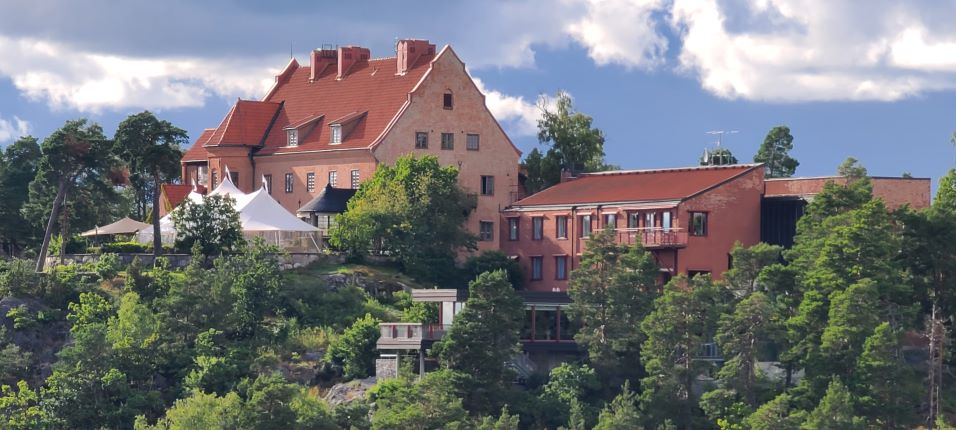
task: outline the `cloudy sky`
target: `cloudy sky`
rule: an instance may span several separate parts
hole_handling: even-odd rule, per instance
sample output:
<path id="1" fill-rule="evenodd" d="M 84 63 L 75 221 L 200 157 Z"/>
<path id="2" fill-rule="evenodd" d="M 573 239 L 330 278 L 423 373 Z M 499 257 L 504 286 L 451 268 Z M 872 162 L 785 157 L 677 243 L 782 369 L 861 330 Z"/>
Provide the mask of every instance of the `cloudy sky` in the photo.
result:
<path id="1" fill-rule="evenodd" d="M 291 53 L 304 62 L 310 49 L 326 44 L 367 46 L 375 58 L 393 55 L 396 38 L 424 38 L 454 47 L 487 95 L 488 105 L 524 152 L 535 146 L 536 99 L 563 89 L 573 96 L 576 109 L 594 116 L 595 125 L 606 132 L 608 161 L 626 168 L 670 167 L 695 164 L 703 149 L 715 146 L 710 130 L 739 130 L 722 141 L 743 161 L 749 161 L 766 132 L 777 124 L 789 125 L 796 139 L 793 155 L 802 162 L 797 175 L 826 175 L 848 156 L 858 157 L 873 175 L 898 175 L 905 171 L 919 177 L 938 177 L 953 165 L 956 149 L 948 142 L 956 123 L 956 2 L 935 0 L 894 1 L 772 0 L 612 0 L 333 2 L 225 0 L 107 1 L 32 0 L 0 2 L 0 147 L 26 132 L 41 138 L 70 118 L 89 117 L 111 131 L 126 115 L 148 108 L 197 136 L 203 128 L 216 126 L 236 98 L 260 98 Z"/>

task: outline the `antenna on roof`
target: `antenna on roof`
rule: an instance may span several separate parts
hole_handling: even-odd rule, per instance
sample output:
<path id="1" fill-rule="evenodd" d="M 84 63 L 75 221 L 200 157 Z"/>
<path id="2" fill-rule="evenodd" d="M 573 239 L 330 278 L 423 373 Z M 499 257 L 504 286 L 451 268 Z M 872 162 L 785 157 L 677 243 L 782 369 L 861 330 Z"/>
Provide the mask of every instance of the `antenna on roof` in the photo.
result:
<path id="1" fill-rule="evenodd" d="M 715 142 L 717 147 L 720 147 L 722 140 L 722 136 L 726 134 L 736 134 L 740 132 L 737 130 L 711 130 L 704 133 L 706 134 L 717 135 L 717 141 Z"/>
<path id="2" fill-rule="evenodd" d="M 293 58 L 294 58 L 294 54 L 293 47 L 294 39 L 290 39 L 290 59 Z"/>

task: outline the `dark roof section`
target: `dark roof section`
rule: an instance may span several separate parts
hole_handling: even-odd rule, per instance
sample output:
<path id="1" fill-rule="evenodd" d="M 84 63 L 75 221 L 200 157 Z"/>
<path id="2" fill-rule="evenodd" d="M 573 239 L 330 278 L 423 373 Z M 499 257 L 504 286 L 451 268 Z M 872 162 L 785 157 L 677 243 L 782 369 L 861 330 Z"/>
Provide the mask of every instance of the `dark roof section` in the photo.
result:
<path id="1" fill-rule="evenodd" d="M 358 191 L 355 189 L 332 188 L 331 184 L 327 184 L 325 188 L 314 198 L 300 208 L 296 212 L 303 213 L 317 212 L 322 213 L 342 213 L 346 211 L 348 201 Z"/>

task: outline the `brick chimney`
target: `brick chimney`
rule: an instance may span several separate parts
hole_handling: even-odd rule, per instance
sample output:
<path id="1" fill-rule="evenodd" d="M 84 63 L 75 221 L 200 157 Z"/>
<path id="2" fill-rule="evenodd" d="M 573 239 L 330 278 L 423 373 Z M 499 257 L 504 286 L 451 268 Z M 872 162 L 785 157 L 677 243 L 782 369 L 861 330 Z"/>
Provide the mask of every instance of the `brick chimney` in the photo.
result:
<path id="1" fill-rule="evenodd" d="M 311 68 L 310 77 L 310 81 L 313 81 L 321 77 L 322 74 L 331 66 L 335 65 L 337 62 L 337 52 L 333 49 L 314 49 L 310 55 L 310 64 Z"/>
<path id="2" fill-rule="evenodd" d="M 342 79 L 349 71 L 354 64 L 359 62 L 366 61 L 370 58 L 370 52 L 368 48 L 364 48 L 354 46 L 338 47 L 338 68 L 337 79 Z"/>
<path id="3" fill-rule="evenodd" d="M 566 168 L 562 168 L 560 174 L 560 183 L 567 182 L 576 179 L 576 177 L 573 172 L 572 170 Z"/>
<path id="4" fill-rule="evenodd" d="M 404 74 L 415 65 L 420 57 L 424 55 L 431 55 L 435 54 L 435 44 L 430 44 L 428 40 L 404 39 L 399 41 L 396 48 L 397 66 L 397 74 Z"/>

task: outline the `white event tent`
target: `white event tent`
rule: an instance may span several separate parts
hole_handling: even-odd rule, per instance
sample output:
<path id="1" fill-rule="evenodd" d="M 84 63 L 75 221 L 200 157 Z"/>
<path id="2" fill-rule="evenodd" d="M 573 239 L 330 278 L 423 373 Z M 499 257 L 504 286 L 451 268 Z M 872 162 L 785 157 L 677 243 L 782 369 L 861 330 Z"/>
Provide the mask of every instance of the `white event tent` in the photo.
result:
<path id="1" fill-rule="evenodd" d="M 315 236 L 318 228 L 299 219 L 282 207 L 277 201 L 273 199 L 264 186 L 252 193 L 243 193 L 231 181 L 227 172 L 220 184 L 208 194 L 229 196 L 235 200 L 235 208 L 239 215 L 244 237 L 249 240 L 255 237 L 260 237 L 285 249 L 295 251 L 319 251 Z M 171 214 L 179 209 L 177 208 L 159 220 L 163 243 L 173 243 L 177 237 Z M 153 236 L 151 227 L 139 231 L 136 236 L 141 243 L 151 243 Z M 187 198 L 195 203 L 203 203 L 204 196 L 194 191 L 188 194 Z"/>

